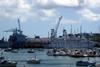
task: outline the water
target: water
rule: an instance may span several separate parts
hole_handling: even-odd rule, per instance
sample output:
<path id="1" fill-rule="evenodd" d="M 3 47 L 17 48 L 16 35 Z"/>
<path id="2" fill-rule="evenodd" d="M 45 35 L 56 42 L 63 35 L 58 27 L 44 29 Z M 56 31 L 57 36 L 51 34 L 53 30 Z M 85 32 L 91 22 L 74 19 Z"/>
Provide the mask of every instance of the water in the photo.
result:
<path id="1" fill-rule="evenodd" d="M 74 58 L 66 56 L 55 56 L 57 57 L 52 56 L 48 56 L 46 55 L 47 49 L 46 49 L 42 51 L 40 51 L 36 49 L 35 52 L 36 53 L 27 53 L 27 50 L 30 50 L 28 49 L 20 49 L 18 53 L 5 52 L 2 54 L 6 57 L 5 58 L 9 60 L 13 60 L 18 62 L 17 67 L 25 67 L 23 66 L 28 67 L 76 67 L 75 63 L 77 62 L 75 61 L 82 60 L 87 60 L 87 58 Z M 27 64 L 26 60 L 27 62 L 27 60 L 35 57 L 35 54 L 37 58 L 41 60 L 41 64 Z M 96 58 L 91 58 L 90 57 L 91 61 L 96 61 L 98 64 L 100 62 L 100 58 L 98 57 L 94 57 Z"/>

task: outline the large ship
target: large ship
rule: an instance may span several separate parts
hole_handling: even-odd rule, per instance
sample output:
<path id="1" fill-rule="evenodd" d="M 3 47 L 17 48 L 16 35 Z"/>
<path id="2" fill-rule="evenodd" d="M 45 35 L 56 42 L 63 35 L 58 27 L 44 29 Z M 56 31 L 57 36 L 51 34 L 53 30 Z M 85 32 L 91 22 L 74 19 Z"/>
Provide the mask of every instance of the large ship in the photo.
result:
<path id="1" fill-rule="evenodd" d="M 21 30 L 20 21 L 18 18 L 18 24 L 19 28 L 17 28 L 5 31 L 6 32 L 13 32 L 13 34 L 9 36 L 8 42 L 9 42 L 11 48 L 24 48 L 25 43 L 26 39 L 26 37 L 22 32 L 24 31 Z"/>
<path id="2" fill-rule="evenodd" d="M 59 16 L 59 20 L 55 28 L 56 29 L 51 29 L 50 43 L 48 47 L 51 48 L 75 48 L 73 49 L 78 48 L 93 48 L 94 47 L 94 43 L 84 36 L 83 37 L 82 28 L 80 25 L 80 33 L 74 34 L 72 32 L 72 27 L 71 25 L 71 30 L 70 34 L 67 34 L 67 33 L 66 29 L 63 29 L 63 35 L 59 37 L 57 37 L 57 31 L 60 24 L 60 22 L 62 18 L 62 15 L 60 18 Z M 89 42 L 89 46 L 88 44 Z"/>

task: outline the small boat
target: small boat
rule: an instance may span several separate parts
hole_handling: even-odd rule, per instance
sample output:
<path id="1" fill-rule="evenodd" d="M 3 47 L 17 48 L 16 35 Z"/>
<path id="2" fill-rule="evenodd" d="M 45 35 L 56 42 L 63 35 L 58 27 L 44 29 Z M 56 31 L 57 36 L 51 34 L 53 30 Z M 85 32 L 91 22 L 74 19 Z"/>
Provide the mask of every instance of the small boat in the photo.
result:
<path id="1" fill-rule="evenodd" d="M 16 49 L 11 50 L 12 53 L 18 53 L 18 50 Z"/>
<path id="2" fill-rule="evenodd" d="M 66 56 L 67 54 L 63 51 L 58 51 L 53 55 L 56 56 Z"/>
<path id="3" fill-rule="evenodd" d="M 17 67 L 17 62 L 13 61 L 5 60 L 5 57 L 3 56 L 3 52 L 1 52 L 0 63 L 0 67 Z"/>
<path id="4" fill-rule="evenodd" d="M 76 66 L 82 66 L 91 67 L 95 67 L 96 66 L 96 62 L 91 62 L 89 58 L 89 56 L 87 56 L 87 59 L 89 60 L 85 61 L 78 61 L 76 62 Z M 88 47 L 89 45 L 89 39 L 88 41 Z M 89 47 L 88 50 L 89 52 Z"/>
<path id="5" fill-rule="evenodd" d="M 27 61 L 28 64 L 40 64 L 40 60 L 38 59 L 32 58 L 32 59 Z"/>
<path id="6" fill-rule="evenodd" d="M 86 57 L 84 55 L 76 54 L 74 55 L 69 55 L 69 56 L 77 58 L 84 57 Z"/>
<path id="7" fill-rule="evenodd" d="M 85 61 L 77 61 L 76 64 L 76 66 L 91 66 L 95 67 L 96 63 L 97 62 L 93 62 Z"/>
<path id="8" fill-rule="evenodd" d="M 12 48 L 8 48 L 3 51 L 8 52 L 12 51 Z"/>
<path id="9" fill-rule="evenodd" d="M 38 58 L 37 60 L 36 53 L 35 51 L 34 57 L 35 58 L 33 58 L 29 60 L 27 60 L 27 63 L 30 64 L 40 64 L 40 60 Z"/>
<path id="10" fill-rule="evenodd" d="M 34 51 L 35 50 L 31 49 L 26 52 L 30 53 L 34 53 Z"/>
<path id="11" fill-rule="evenodd" d="M 65 51 L 59 50 L 60 51 L 56 50 L 52 49 L 54 50 L 49 50 L 47 53 L 48 56 L 66 56 L 67 54 Z"/>
<path id="12" fill-rule="evenodd" d="M 0 67 L 17 67 L 17 62 L 5 60 L 0 60 Z"/>
<path id="13" fill-rule="evenodd" d="M 84 57 L 85 57 L 83 53 L 79 52 L 73 52 L 69 54 L 69 56 L 77 58 Z"/>

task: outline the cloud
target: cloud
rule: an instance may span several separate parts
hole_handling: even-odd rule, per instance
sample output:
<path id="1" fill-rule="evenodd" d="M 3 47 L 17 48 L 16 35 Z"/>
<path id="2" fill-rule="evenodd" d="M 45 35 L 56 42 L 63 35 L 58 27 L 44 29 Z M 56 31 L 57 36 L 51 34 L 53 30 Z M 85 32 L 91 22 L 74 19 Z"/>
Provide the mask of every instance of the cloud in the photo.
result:
<path id="1" fill-rule="evenodd" d="M 77 12 L 81 15 L 81 19 L 82 17 L 85 21 L 86 20 L 93 22 L 100 20 L 100 14 L 98 14 L 87 8 L 85 8 Z"/>
<path id="2" fill-rule="evenodd" d="M 36 16 L 35 17 L 43 21 L 50 20 L 58 16 L 60 14 L 54 9 L 40 9 L 42 10 L 37 10 Z"/>
<path id="3" fill-rule="evenodd" d="M 22 21 L 25 22 L 27 22 L 27 20 L 32 19 L 46 21 L 44 20 L 49 20 L 54 19 L 60 15 L 62 15 L 62 12 L 58 10 L 58 7 L 61 11 L 63 7 L 66 8 L 64 7 L 69 8 L 74 8 L 80 6 L 80 2 L 81 4 L 80 0 L 0 0 L 0 18 L 3 19 L 7 18 L 14 19 L 15 19 L 19 16 L 20 16 Z M 90 10 L 90 7 L 94 9 L 96 8 L 94 7 L 99 8 L 100 6 L 100 1 L 98 0 L 86 0 L 82 1 L 82 4 L 86 7 L 88 8 L 86 9 L 82 8 L 82 9 L 78 11 L 78 14 L 83 18 L 95 21 L 99 20 L 100 14 L 98 14 Z M 68 20 L 66 21 L 71 23 L 74 21 L 68 21 Z"/>
<path id="4" fill-rule="evenodd" d="M 25 16 L 29 16 L 31 12 L 31 8 L 30 4 L 27 3 L 27 0 L 0 0 L 0 15 L 1 19 L 8 18 L 13 19 L 19 17 L 17 16 L 22 16 L 20 17 L 25 18 Z M 23 20 L 25 20 L 24 18 Z"/>
<path id="5" fill-rule="evenodd" d="M 63 6 L 78 6 L 79 5 L 78 0 L 53 0 L 53 1 L 56 5 Z"/>
<path id="6" fill-rule="evenodd" d="M 51 17 L 55 17 L 56 16 L 58 12 L 54 9 L 46 9 L 40 8 L 42 9 L 36 7 L 40 4 L 36 4 L 37 1 L 39 1 L 39 0 L 35 1 L 37 0 L 33 0 L 35 2 L 31 4 L 30 2 L 29 4 L 29 0 L 0 0 L 0 15 L 1 19 L 9 18 L 10 19 L 15 19 L 20 16 L 21 20 L 24 22 L 31 18 L 31 19 L 35 19 L 39 20 L 37 19 L 44 20 L 45 20 Z M 42 1 L 45 3 L 46 0 Z"/>
<path id="7" fill-rule="evenodd" d="M 100 8 L 100 0 L 84 0 L 84 3 L 87 7 L 92 8 Z"/>
<path id="8" fill-rule="evenodd" d="M 79 1 L 80 5 L 81 3 L 82 9 L 78 10 L 77 12 L 79 15 L 81 20 L 85 20 L 91 22 L 96 22 L 100 20 L 100 0 L 79 0 L 80 2 Z"/>
<path id="9" fill-rule="evenodd" d="M 37 1 L 33 1 L 33 4 L 37 5 L 36 6 L 36 7 L 45 9 L 49 9 L 63 7 L 75 7 L 79 6 L 79 4 L 78 0 L 35 0 Z"/>
<path id="10" fill-rule="evenodd" d="M 61 24 L 74 24 L 79 23 L 78 20 L 68 19 L 64 18 L 61 20 Z"/>

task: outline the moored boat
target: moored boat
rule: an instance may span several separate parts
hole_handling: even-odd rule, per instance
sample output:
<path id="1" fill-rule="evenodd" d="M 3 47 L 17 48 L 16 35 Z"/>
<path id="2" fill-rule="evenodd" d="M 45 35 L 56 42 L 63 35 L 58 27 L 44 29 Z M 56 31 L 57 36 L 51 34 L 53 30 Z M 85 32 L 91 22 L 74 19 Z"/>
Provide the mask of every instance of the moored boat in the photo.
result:
<path id="1" fill-rule="evenodd" d="M 40 64 L 40 60 L 38 59 L 32 58 L 32 59 L 27 61 L 28 64 Z"/>
<path id="2" fill-rule="evenodd" d="M 12 53 L 18 53 L 18 50 L 16 49 L 11 50 Z"/>
<path id="3" fill-rule="evenodd" d="M 0 67 L 17 67 L 17 62 L 5 60 L 0 60 Z"/>
<path id="4" fill-rule="evenodd" d="M 76 64 L 76 66 L 90 66 L 95 67 L 96 63 L 95 62 L 83 61 L 77 61 Z"/>
<path id="5" fill-rule="evenodd" d="M 30 53 L 34 53 L 34 51 L 35 50 L 31 49 L 26 52 Z"/>

